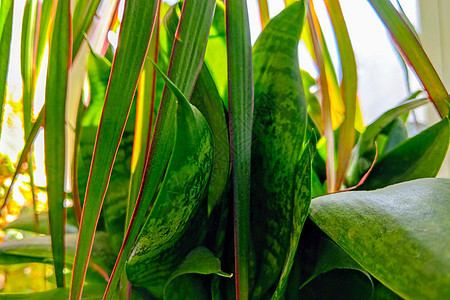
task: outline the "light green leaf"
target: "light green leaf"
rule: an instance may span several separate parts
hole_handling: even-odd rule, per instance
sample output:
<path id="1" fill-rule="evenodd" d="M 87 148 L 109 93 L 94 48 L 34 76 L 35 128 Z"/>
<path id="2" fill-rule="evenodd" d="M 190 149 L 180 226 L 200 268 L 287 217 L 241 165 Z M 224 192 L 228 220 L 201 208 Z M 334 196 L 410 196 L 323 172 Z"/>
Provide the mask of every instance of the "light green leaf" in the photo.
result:
<path id="1" fill-rule="evenodd" d="M 394 185 L 375 191 L 362 191 L 338 193 L 317 198 L 312 201 L 310 215 L 311 219 L 361 266 L 385 285 L 404 298 L 446 299 L 450 297 L 450 257 L 446 254 L 450 245 L 450 236 L 447 231 L 450 226 L 450 203 L 447 198 L 450 193 L 450 179 L 420 179 Z"/>
<path id="2" fill-rule="evenodd" d="M 11 38 L 12 32 L 12 25 L 14 6 L 14 0 L 5 0 L 1 1 L 0 8 L 0 117 L 2 117 L 4 109 L 3 109 L 5 97 L 6 87 L 6 82 L 8 71 L 10 51 Z M 0 137 L 2 130 L 2 124 L 0 124 Z"/>

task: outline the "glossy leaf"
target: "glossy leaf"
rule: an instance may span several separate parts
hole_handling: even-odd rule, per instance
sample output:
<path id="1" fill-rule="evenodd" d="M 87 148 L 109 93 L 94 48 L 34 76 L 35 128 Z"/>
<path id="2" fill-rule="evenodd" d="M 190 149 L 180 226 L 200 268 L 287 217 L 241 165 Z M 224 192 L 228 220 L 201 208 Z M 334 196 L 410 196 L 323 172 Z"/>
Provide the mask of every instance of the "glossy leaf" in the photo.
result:
<path id="1" fill-rule="evenodd" d="M 115 157 L 132 102 L 138 80 L 139 74 L 145 58 L 152 30 L 156 8 L 157 1 L 133 1 L 126 3 L 119 41 L 113 64 L 113 70 L 111 74 L 101 120 L 94 149 L 93 160 L 90 170 L 79 233 L 79 240 L 72 279 L 71 294 L 71 299 L 79 299 L 81 295 L 86 268 L 89 261 L 89 255 L 103 200 L 104 199 Z M 95 183 L 91 184 L 91 178 L 95 178 Z"/>
<path id="2" fill-rule="evenodd" d="M 44 133 L 45 143 L 45 157 L 52 158 L 45 161 L 46 168 L 47 188 L 49 211 L 49 219 L 56 278 L 58 287 L 64 287 L 64 277 L 63 273 L 64 265 L 64 243 L 65 209 L 63 205 L 65 197 L 64 185 L 65 171 L 65 119 L 66 97 L 68 85 L 68 74 L 70 66 L 71 54 L 71 31 L 70 0 L 59 1 L 56 10 L 54 24 L 54 28 L 52 34 L 50 47 L 46 91 L 45 120 L 45 129 Z"/>
<path id="3" fill-rule="evenodd" d="M 170 276 L 166 284 L 165 289 L 166 290 L 174 279 L 180 276 L 188 274 L 204 274 L 202 275 L 214 274 L 227 277 L 231 277 L 232 275 L 227 274 L 221 271 L 221 262 L 208 248 L 200 247 L 196 248 L 189 253 L 179 267 Z"/>
<path id="4" fill-rule="evenodd" d="M 445 101 L 450 101 L 449 95 L 442 82 L 417 38 L 414 33 L 409 27 L 407 22 L 402 18 L 400 14 L 395 8 L 389 0 L 368 0 L 390 32 L 396 44 L 399 51 L 407 62 L 415 71 L 429 95 L 441 117 L 449 116 L 449 109 Z"/>
<path id="5" fill-rule="evenodd" d="M 310 215 L 313 221 L 326 233 L 358 263 L 372 275 L 403 298 L 413 298 L 444 299 L 450 297 L 450 279 L 448 272 L 450 265 L 450 260 L 446 253 L 450 240 L 447 230 L 450 225 L 450 210 L 448 198 L 450 191 L 450 179 L 420 179 L 390 186 L 386 188 L 374 191 L 347 192 L 334 194 L 317 198 L 312 201 Z"/>
<path id="6" fill-rule="evenodd" d="M 145 216 L 156 192 L 167 166 L 174 141 L 174 134 L 173 125 L 175 121 L 176 106 L 175 97 L 171 92 L 164 89 L 151 146 L 144 173 L 143 184 L 132 216 L 130 225 L 124 239 L 121 250 L 108 286 L 116 286 L 134 242 L 139 233 L 141 227 L 145 220 Z M 169 65 L 168 77 L 180 90 L 183 95 L 191 95 L 195 81 L 202 64 L 206 41 L 211 23 L 215 5 L 215 1 L 197 1 L 189 0 L 184 2 L 180 24 L 177 31 L 178 37 L 172 50 L 171 61 Z M 110 289 L 105 296 L 108 300 L 114 294 Z M 193 31 L 192 28 L 199 28 L 199 31 Z"/>
<path id="7" fill-rule="evenodd" d="M 291 260 L 294 256 L 302 226 L 307 214 L 311 187 L 306 183 L 311 177 L 306 175 L 309 171 L 310 159 L 308 149 L 304 150 L 307 117 L 306 103 L 298 60 L 298 43 L 305 15 L 305 6 L 303 1 L 291 5 L 270 21 L 256 42 L 253 49 L 255 90 L 255 111 L 253 129 L 252 160 L 252 203 L 251 212 L 252 236 L 256 253 L 255 280 L 252 297 L 256 299 L 263 297 L 282 276 L 282 281 L 274 298 L 281 297 L 284 289 L 284 279 L 289 275 Z M 305 156 L 301 156 L 305 150 Z"/>
<path id="8" fill-rule="evenodd" d="M 253 118 L 254 93 L 251 40 L 246 0 L 235 1 L 227 0 L 225 4 L 225 16 L 227 52 L 229 122 L 232 175 L 234 218 L 234 240 L 236 299 L 248 299 L 249 291 L 249 242 L 248 238 L 250 234 L 250 182 L 252 128 Z"/>
<path id="9" fill-rule="evenodd" d="M 0 117 L 4 116 L 3 115 L 3 111 L 6 90 L 6 82 L 8 71 L 10 51 L 11 38 L 12 32 L 12 25 L 14 6 L 14 1 L 10 0 L 6 0 L 1 2 L 0 7 Z M 0 137 L 2 130 L 2 126 L 0 123 Z"/>
<path id="10" fill-rule="evenodd" d="M 223 195 L 229 176 L 230 155 L 229 144 L 229 135 L 223 105 L 219 94 L 209 69 L 206 63 L 204 63 L 197 79 L 191 98 L 191 103 L 196 106 L 203 115 L 211 129 L 214 139 L 214 158 L 212 171 L 208 189 L 208 214 L 211 214 L 214 208 L 219 202 Z M 167 13 L 165 17 L 165 26 L 168 32 L 170 41 L 173 41 L 173 37 L 175 36 L 176 24 L 178 24 L 178 18 L 175 5 Z M 216 6 L 215 15 L 214 19 L 221 10 L 219 6 Z M 211 39 L 211 32 L 209 39 Z"/>
<path id="11" fill-rule="evenodd" d="M 188 103 L 186 99 L 170 80 L 166 77 L 168 87 L 177 96 L 178 104 L 176 124 L 175 142 L 164 179 L 157 197 L 145 224 L 138 238 L 127 263 L 127 276 L 130 281 L 139 285 L 144 285 L 154 294 L 159 297 L 170 279 L 169 275 L 178 268 L 183 256 L 189 252 L 199 242 L 198 227 L 198 220 L 205 217 L 202 205 L 205 199 L 207 183 L 211 172 L 213 153 L 213 141 L 211 132 L 205 119 L 195 107 Z M 157 68 L 162 75 L 161 69 Z"/>
<path id="12" fill-rule="evenodd" d="M 376 162 L 372 170 L 362 186 L 358 189 L 369 190 L 385 187 L 389 185 L 401 182 L 420 178 L 435 177 L 439 171 L 442 164 L 445 158 L 449 145 L 450 130 L 448 117 L 443 120 L 423 131 L 419 134 L 405 141 L 386 154 L 382 159 Z"/>

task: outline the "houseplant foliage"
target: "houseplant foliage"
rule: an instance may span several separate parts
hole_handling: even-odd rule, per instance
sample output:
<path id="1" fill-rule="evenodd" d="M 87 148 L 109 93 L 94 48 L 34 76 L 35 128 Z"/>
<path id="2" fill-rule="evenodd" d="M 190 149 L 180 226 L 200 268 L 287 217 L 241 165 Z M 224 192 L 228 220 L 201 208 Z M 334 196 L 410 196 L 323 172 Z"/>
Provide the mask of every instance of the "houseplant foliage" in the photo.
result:
<path id="1" fill-rule="evenodd" d="M 359 299 L 404 298 L 444 299 L 450 297 L 449 214 L 450 179 L 435 179 L 449 147 L 449 96 L 406 19 L 386 0 L 368 0 L 390 31 L 400 53 L 422 82 L 427 98 L 417 99 L 417 93 L 363 128 L 357 98 L 357 71 L 352 47 L 338 0 L 325 0 L 339 50 L 342 79 L 337 78 L 312 1 L 285 1 L 287 7 L 270 21 L 265 0 L 259 1 L 263 32 L 251 47 L 246 0 L 186 0 L 170 6 L 158 0 L 126 0 L 122 19 L 118 14 L 118 1 L 80 0 L 27 0 L 22 23 L 21 72 L 24 81 L 23 110 L 26 142 L 10 186 L 26 161 L 32 171 L 31 147 L 39 128 L 44 127 L 47 177 L 48 213 L 24 213 L 5 229 L 26 232 L 26 238 L 0 243 L 0 262 L 6 266 L 35 263 L 53 266 L 55 288 L 30 294 L 0 294 L 3 298 L 68 299 L 278 299 L 355 297 Z M 0 1 L 0 90 L 3 107 L 10 47 L 14 1 Z M 417 134 L 409 137 L 405 125 L 410 110 L 432 101 L 442 120 Z M 45 103 L 36 121 L 31 117 L 32 103 L 46 43 L 49 48 Z M 298 42 L 303 39 L 320 72 L 317 80 L 299 68 Z M 107 29 L 117 30 L 120 23 L 119 44 L 112 46 L 106 39 Z M 64 191 L 64 174 L 70 174 L 72 192 Z M 1 204 L 7 208 L 11 186 Z M 66 196 L 73 200 L 73 206 L 64 206 Z M 101 6 L 106 13 L 96 17 Z M 31 188 L 35 188 L 31 171 Z M 319 92 L 311 92 L 317 84 Z"/>

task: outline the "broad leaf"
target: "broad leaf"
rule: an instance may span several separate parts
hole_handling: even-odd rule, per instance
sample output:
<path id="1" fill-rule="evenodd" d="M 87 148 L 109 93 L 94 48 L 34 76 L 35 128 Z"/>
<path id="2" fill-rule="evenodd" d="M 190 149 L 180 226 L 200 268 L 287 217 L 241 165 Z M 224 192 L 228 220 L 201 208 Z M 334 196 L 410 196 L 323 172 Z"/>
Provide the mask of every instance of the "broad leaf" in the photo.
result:
<path id="1" fill-rule="evenodd" d="M 143 285 L 159 298 L 170 279 L 169 275 L 178 267 L 183 257 L 201 241 L 202 234 L 197 232 L 203 228 L 195 226 L 205 216 L 204 205 L 207 183 L 211 172 L 213 153 L 213 141 L 211 132 L 206 121 L 199 111 L 192 105 L 188 103 L 186 99 L 166 76 L 167 84 L 177 97 L 178 103 L 175 143 L 159 193 L 148 218 L 136 242 L 127 264 L 127 276 L 130 281 L 139 285 Z M 158 67 L 157 70 L 163 74 Z"/>
<path id="2" fill-rule="evenodd" d="M 253 128 L 252 161 L 252 203 L 251 214 L 252 234 L 257 264 L 254 269 L 255 280 L 252 298 L 258 299 L 266 294 L 277 282 L 282 274 L 287 277 L 290 269 L 288 256 L 294 256 L 300 231 L 306 218 L 309 202 L 310 183 L 303 185 L 302 177 L 311 158 L 301 157 L 304 148 L 306 127 L 306 103 L 298 61 L 298 43 L 305 14 L 304 2 L 299 2 L 290 6 L 270 21 L 256 42 L 253 50 L 255 90 L 255 112 Z M 276 292 L 282 294 L 282 288 Z M 285 270 L 282 266 L 287 263 Z"/>
<path id="3" fill-rule="evenodd" d="M 358 188 L 362 190 L 371 190 L 384 187 L 393 184 L 414 179 L 430 177 L 435 177 L 439 171 L 444 160 L 449 146 L 450 129 L 448 117 L 444 119 L 413 137 L 406 140 L 384 156 L 376 163 L 363 185 Z"/>
<path id="4" fill-rule="evenodd" d="M 70 290 L 69 288 L 59 288 L 50 290 L 47 291 L 30 293 L 20 294 L 0 294 L 0 299 L 20 299 L 27 300 L 25 299 L 42 300 L 46 300 L 50 299 L 55 300 L 65 300 L 69 298 Z M 96 300 L 101 298 L 102 292 L 104 288 L 104 285 L 98 284 L 86 284 L 84 295 L 81 299 L 86 300 Z"/>
<path id="5" fill-rule="evenodd" d="M 211 251 L 206 248 L 202 247 L 198 247 L 193 250 L 187 255 L 185 259 L 177 269 L 170 276 L 167 282 L 165 288 L 166 292 L 170 285 L 177 277 L 188 274 L 204 274 L 202 275 L 214 274 L 227 277 L 231 277 L 232 275 L 227 274 L 221 271 L 221 262 Z"/>
<path id="6" fill-rule="evenodd" d="M 448 230 L 450 223 L 450 207 L 448 199 L 450 192 L 450 179 L 420 179 L 390 186 L 386 188 L 374 191 L 344 192 L 316 198 L 312 201 L 310 215 L 312 220 L 342 248 L 360 265 L 372 275 L 396 293 L 405 298 L 445 299 L 450 297 L 450 259 L 447 254 L 450 241 Z"/>

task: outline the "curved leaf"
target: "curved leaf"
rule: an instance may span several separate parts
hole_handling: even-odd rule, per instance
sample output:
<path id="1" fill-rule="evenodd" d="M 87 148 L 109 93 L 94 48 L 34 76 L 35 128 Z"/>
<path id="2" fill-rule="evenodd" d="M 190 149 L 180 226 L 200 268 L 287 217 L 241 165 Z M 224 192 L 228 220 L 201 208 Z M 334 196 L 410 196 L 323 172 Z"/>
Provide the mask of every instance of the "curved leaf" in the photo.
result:
<path id="1" fill-rule="evenodd" d="M 447 198 L 450 193 L 450 179 L 421 179 L 393 185 L 376 191 L 343 192 L 317 198 L 312 201 L 310 215 L 312 220 L 359 264 L 382 283 L 404 298 L 446 299 L 450 297 L 450 258 L 447 254 L 450 243 L 450 236 L 447 231 L 450 226 L 450 203 Z"/>
<path id="2" fill-rule="evenodd" d="M 362 190 L 370 190 L 384 187 L 393 184 L 401 182 L 420 178 L 433 177 L 437 175 L 446 155 L 449 145 L 450 132 L 449 119 L 445 118 L 436 124 L 423 131 L 419 134 L 406 140 L 382 157 L 382 159 L 376 162 L 372 170 L 363 184 L 357 189 Z"/>
<path id="3" fill-rule="evenodd" d="M 253 131 L 251 183 L 252 193 L 251 214 L 252 236 L 256 253 L 255 283 L 252 297 L 258 299 L 266 294 L 279 279 L 288 256 L 294 256 L 296 247 L 295 242 L 306 218 L 309 205 L 308 195 L 302 193 L 304 189 L 309 190 L 308 185 L 301 186 L 301 174 L 305 171 L 299 165 L 309 162 L 306 157 L 301 158 L 305 143 L 306 123 L 306 103 L 298 61 L 298 43 L 305 14 L 304 2 L 298 2 L 291 5 L 270 21 L 256 42 L 253 48 L 255 92 L 255 111 Z M 285 270 L 288 276 L 290 267 Z M 290 247 L 293 251 L 289 252 Z"/>

